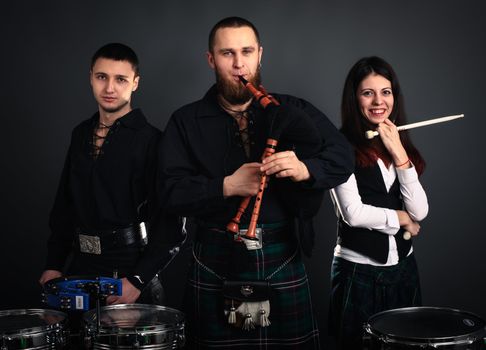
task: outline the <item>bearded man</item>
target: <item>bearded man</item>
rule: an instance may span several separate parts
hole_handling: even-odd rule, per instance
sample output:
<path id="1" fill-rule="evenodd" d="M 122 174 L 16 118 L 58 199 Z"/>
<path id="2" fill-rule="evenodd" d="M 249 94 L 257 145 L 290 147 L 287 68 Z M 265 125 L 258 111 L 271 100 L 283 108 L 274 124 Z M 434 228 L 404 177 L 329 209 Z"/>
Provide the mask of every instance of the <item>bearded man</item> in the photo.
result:
<path id="1" fill-rule="evenodd" d="M 258 32 L 254 25 L 243 18 L 231 17 L 219 21 L 210 31 L 207 61 L 216 74 L 216 82 L 202 99 L 181 108 L 173 114 L 166 128 L 161 149 L 162 155 L 161 173 L 164 191 L 164 206 L 169 213 L 194 218 L 196 229 L 193 250 L 193 263 L 187 284 L 184 307 L 187 319 L 186 328 L 189 349 L 214 348 L 319 349 L 319 336 L 311 304 L 308 280 L 301 258 L 301 249 L 310 254 L 312 242 L 312 219 L 319 207 L 325 190 L 345 181 L 353 171 L 353 155 L 347 142 L 327 118 L 308 102 L 289 95 L 272 94 L 279 103 L 278 107 L 263 109 L 240 81 L 240 76 L 258 87 L 260 83 L 260 64 L 263 52 Z M 259 185 L 263 174 L 273 178 L 267 184 L 254 239 L 246 239 L 244 235 L 249 225 L 254 198 L 240 219 L 239 230 L 236 234 L 228 232 L 226 226 L 235 215 L 243 198 L 261 193 Z M 288 119 L 292 120 L 291 127 L 281 132 L 281 139 L 275 153 L 261 161 L 266 139 L 279 122 Z M 287 136 L 301 130 L 296 140 Z M 313 140 L 312 147 L 307 147 L 309 139 Z"/>

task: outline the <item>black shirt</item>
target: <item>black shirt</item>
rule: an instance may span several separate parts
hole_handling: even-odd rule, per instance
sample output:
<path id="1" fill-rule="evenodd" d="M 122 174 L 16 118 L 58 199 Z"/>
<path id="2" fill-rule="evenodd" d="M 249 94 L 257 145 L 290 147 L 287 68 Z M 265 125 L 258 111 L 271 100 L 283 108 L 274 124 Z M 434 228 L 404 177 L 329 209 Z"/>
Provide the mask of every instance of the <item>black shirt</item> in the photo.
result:
<path id="1" fill-rule="evenodd" d="M 191 216 L 205 222 L 225 226 L 236 213 L 241 197 L 223 198 L 223 177 L 230 175 L 244 163 L 260 161 L 269 131 L 269 126 L 266 122 L 265 112 L 256 102 L 252 103 L 248 111 L 249 117 L 250 157 L 246 157 L 240 138 L 236 121 L 220 107 L 217 101 L 217 92 L 214 85 L 201 100 L 183 107 L 174 113 L 166 128 L 163 142 L 162 155 L 165 204 L 168 210 L 179 215 Z M 316 213 L 321 203 L 323 191 L 346 181 L 354 169 L 354 159 L 352 149 L 344 137 L 323 113 L 306 101 L 292 96 L 273 94 L 284 108 L 307 114 L 314 122 L 321 139 L 319 150 L 310 157 L 299 157 L 299 144 L 295 144 L 290 140 L 279 145 L 278 151 L 294 148 L 300 160 L 305 163 L 311 175 L 311 180 L 296 183 L 288 179 L 280 179 L 272 178 L 265 191 L 260 213 L 259 223 L 269 223 L 278 222 L 303 215 L 309 217 Z M 248 212 L 241 222 L 248 222 L 250 216 Z"/>
<path id="2" fill-rule="evenodd" d="M 108 134 L 97 157 L 93 156 L 92 136 L 99 119 L 99 112 L 74 128 L 53 208 L 51 212 L 49 224 L 52 232 L 48 242 L 47 269 L 62 270 L 68 255 L 72 250 L 75 237 L 75 229 L 79 227 L 90 231 L 121 228 L 144 221 L 150 221 L 157 208 L 154 188 L 157 158 L 157 150 L 161 135 L 160 131 L 149 124 L 140 110 L 136 109 L 115 121 Z M 134 272 L 147 278 L 151 277 L 157 272 L 157 255 L 152 254 L 143 254 L 138 263 L 145 271 Z M 149 247 L 160 245 L 160 234 L 149 233 Z"/>

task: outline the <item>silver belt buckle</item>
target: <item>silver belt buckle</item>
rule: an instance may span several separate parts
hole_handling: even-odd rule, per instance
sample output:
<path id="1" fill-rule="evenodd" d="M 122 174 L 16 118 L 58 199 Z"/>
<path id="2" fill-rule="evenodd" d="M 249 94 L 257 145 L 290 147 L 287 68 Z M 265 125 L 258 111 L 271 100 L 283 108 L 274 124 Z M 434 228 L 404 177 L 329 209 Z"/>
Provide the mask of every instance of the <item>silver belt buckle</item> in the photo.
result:
<path id="1" fill-rule="evenodd" d="M 80 250 L 83 253 L 93 254 L 97 255 L 101 255 L 101 246 L 100 237 L 96 236 L 86 235 L 82 234 L 78 234 L 79 238 Z"/>
<path id="2" fill-rule="evenodd" d="M 249 230 L 245 229 L 240 229 L 237 236 L 236 234 L 235 236 L 235 241 L 239 238 L 245 243 L 247 250 L 253 250 L 262 249 L 263 245 L 262 236 L 262 229 L 260 228 L 256 228 L 255 233 L 255 235 L 258 240 L 250 240 L 243 237 L 247 232 Z"/>

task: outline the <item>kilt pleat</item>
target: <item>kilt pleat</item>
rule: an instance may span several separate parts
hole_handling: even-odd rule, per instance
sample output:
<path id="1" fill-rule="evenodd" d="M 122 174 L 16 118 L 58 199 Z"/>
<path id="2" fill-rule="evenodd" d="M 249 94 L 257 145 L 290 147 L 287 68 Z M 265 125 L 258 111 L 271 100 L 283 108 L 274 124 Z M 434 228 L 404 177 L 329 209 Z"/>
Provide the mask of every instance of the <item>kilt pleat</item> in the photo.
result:
<path id="1" fill-rule="evenodd" d="M 223 248 L 220 244 L 204 244 L 196 242 L 193 249 L 194 256 L 201 264 L 194 261 L 187 284 L 184 307 L 187 323 L 188 348 L 193 349 L 218 348 L 247 349 L 319 349 L 319 337 L 316 319 L 313 314 L 308 278 L 296 242 L 283 242 L 267 244 L 261 249 L 236 253 L 230 244 Z M 269 318 L 271 325 L 267 327 L 256 326 L 255 329 L 247 331 L 228 323 L 228 304 L 225 304 L 222 289 L 222 282 L 224 278 L 243 280 L 269 280 L 272 291 L 270 298 L 270 313 Z"/>

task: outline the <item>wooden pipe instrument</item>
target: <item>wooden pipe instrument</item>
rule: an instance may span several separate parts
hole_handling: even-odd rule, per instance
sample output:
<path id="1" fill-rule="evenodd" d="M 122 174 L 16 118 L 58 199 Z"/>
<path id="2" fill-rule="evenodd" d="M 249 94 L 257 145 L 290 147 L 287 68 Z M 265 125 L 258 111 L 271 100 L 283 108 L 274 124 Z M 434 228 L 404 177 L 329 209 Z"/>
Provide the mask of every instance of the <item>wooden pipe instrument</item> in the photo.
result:
<path id="1" fill-rule="evenodd" d="M 256 228 L 260 210 L 263 194 L 267 180 L 267 176 L 263 172 L 261 179 L 249 225 L 247 232 L 242 237 L 251 240 L 259 240 L 256 236 Z M 238 77 L 242 83 L 254 96 L 263 108 L 266 108 L 270 105 L 279 105 L 279 102 L 274 98 L 268 94 L 262 86 L 258 90 L 253 84 L 249 82 L 241 76 Z M 249 204 L 252 196 L 248 196 L 241 201 L 237 213 L 231 220 L 226 227 L 229 232 L 238 235 L 241 218 Z M 278 143 L 277 139 L 268 138 L 266 142 L 266 147 L 262 156 L 262 160 L 276 152 L 275 151 Z"/>

